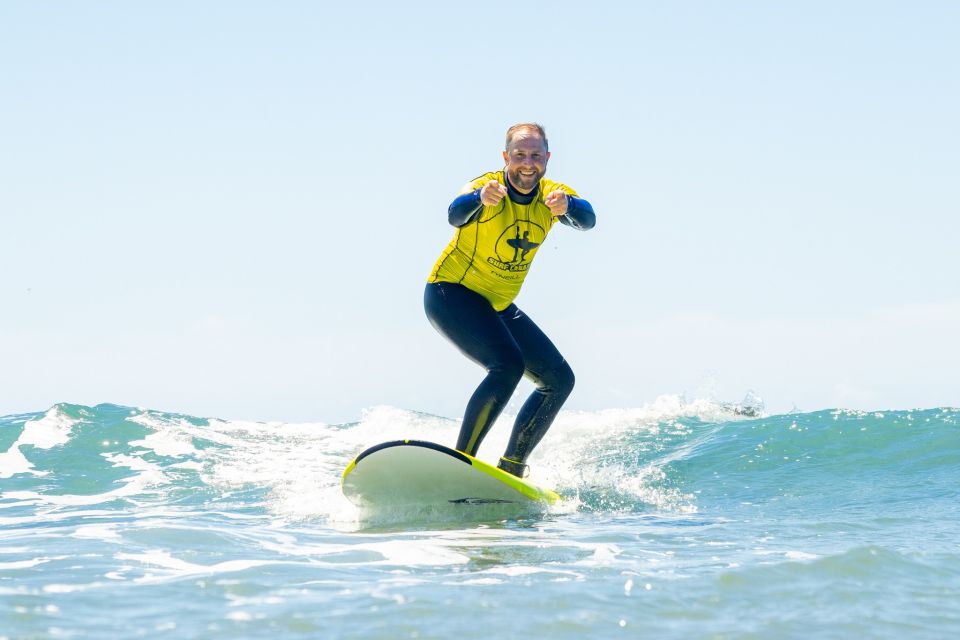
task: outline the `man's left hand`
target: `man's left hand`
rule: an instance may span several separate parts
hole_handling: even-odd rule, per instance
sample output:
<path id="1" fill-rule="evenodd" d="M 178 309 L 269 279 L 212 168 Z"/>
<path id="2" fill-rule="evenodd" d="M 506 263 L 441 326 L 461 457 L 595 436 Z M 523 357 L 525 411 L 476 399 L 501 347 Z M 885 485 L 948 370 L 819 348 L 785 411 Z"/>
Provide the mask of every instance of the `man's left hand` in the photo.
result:
<path id="1" fill-rule="evenodd" d="M 560 190 L 555 190 L 547 194 L 544 200 L 544 204 L 549 208 L 553 216 L 557 217 L 565 215 L 568 209 L 568 201 L 567 194 Z"/>

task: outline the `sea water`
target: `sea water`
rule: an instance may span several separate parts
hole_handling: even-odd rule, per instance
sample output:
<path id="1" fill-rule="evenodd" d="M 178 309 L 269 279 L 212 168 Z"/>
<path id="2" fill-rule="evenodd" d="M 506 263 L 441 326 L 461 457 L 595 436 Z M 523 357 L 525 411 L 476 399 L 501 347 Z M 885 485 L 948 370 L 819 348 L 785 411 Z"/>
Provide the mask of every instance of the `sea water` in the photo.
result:
<path id="1" fill-rule="evenodd" d="M 836 410 L 773 415 L 715 402 L 666 397 L 642 408 L 562 413 L 530 461 L 533 481 L 556 488 L 565 500 L 543 516 L 514 520 L 452 519 L 379 521 L 355 510 L 339 491 L 340 474 L 353 456 L 372 444 L 402 437 L 453 443 L 457 420 L 388 407 L 373 408 L 351 424 L 297 424 L 232 421 L 111 405 L 58 405 L 42 412 L 0 417 L 0 638 L 709 638 L 946 638 L 960 635 L 960 409 L 867 412 Z M 511 418 L 504 415 L 479 453 L 491 461 L 501 455 Z"/>

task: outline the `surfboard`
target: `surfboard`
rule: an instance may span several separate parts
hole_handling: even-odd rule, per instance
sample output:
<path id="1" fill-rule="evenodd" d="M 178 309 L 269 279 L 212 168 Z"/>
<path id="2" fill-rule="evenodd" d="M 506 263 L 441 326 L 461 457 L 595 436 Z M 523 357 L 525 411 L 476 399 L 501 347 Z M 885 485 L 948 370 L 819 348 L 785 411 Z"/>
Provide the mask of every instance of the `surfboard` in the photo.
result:
<path id="1" fill-rule="evenodd" d="M 501 506 L 507 511 L 542 511 L 561 499 L 553 490 L 543 488 L 466 454 L 436 443 L 417 440 L 397 440 L 374 445 L 361 453 L 345 468 L 341 482 L 343 494 L 358 507 L 369 509 L 427 508 L 448 507 L 467 510 L 482 506 Z"/>

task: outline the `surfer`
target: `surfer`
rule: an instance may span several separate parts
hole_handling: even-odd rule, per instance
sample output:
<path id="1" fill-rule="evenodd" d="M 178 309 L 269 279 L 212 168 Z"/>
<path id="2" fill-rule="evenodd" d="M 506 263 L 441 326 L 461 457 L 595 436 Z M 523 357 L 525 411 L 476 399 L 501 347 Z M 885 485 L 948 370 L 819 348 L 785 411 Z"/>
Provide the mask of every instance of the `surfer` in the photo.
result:
<path id="1" fill-rule="evenodd" d="M 590 204 L 566 185 L 543 178 L 550 155 L 547 137 L 541 124 L 523 123 L 511 127 L 506 133 L 503 170 L 483 174 L 466 185 L 448 208 L 448 221 L 457 230 L 430 273 L 424 296 L 425 312 L 432 325 L 470 359 L 488 371 L 467 404 L 455 449 L 475 456 L 482 441 L 525 374 L 537 386 L 519 412 L 505 452 L 497 466 L 520 478 L 527 474 L 527 458 L 549 428 L 574 386 L 574 373 L 562 355 L 531 318 L 513 304 L 538 248 L 555 222 L 586 231 L 595 225 L 595 215 Z"/>

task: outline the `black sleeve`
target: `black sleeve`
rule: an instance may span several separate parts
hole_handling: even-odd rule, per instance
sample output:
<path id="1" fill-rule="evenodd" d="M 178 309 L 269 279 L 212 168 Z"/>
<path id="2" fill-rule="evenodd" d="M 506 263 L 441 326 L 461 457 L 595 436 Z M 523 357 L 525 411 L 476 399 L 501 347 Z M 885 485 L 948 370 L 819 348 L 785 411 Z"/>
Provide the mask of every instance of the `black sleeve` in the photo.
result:
<path id="1" fill-rule="evenodd" d="M 474 220 L 478 214 L 482 209 L 482 203 L 480 197 L 480 188 L 475 191 L 465 194 L 459 196 L 453 200 L 448 209 L 448 220 L 451 225 L 456 227 L 460 227 Z"/>
<path id="2" fill-rule="evenodd" d="M 579 230 L 587 230 L 593 228 L 596 222 L 596 217 L 592 207 L 587 200 L 567 195 L 568 207 L 565 215 L 558 217 L 561 223 Z"/>

